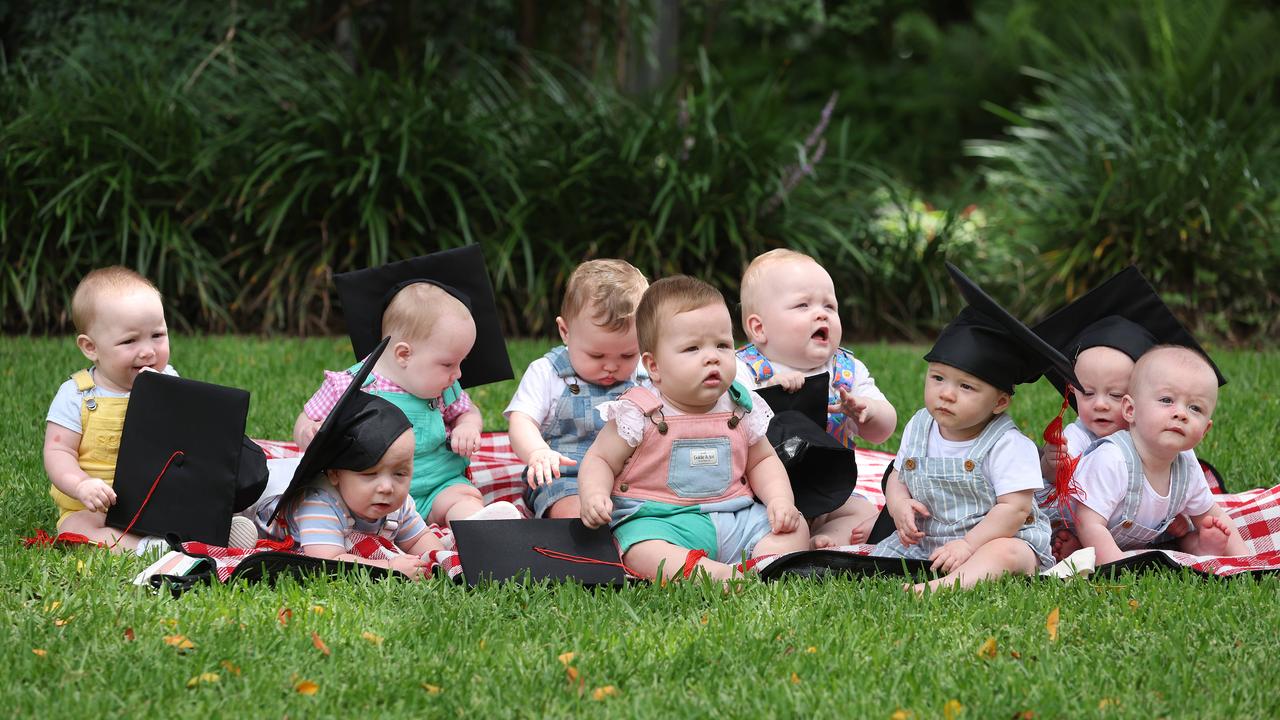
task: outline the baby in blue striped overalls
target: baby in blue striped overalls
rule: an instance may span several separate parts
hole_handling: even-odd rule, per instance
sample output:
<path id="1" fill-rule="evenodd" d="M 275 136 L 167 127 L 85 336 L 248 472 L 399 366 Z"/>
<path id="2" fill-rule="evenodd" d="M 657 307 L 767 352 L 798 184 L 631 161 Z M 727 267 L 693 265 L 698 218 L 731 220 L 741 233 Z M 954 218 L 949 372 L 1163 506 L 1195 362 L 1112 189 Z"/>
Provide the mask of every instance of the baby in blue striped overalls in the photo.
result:
<path id="1" fill-rule="evenodd" d="M 915 591 L 954 585 L 969 587 L 982 580 L 1008 574 L 1031 574 L 1051 566 L 1048 520 L 1034 502 L 1034 493 L 1043 487 L 1036 445 L 1021 433 L 1006 413 L 1016 385 L 1036 379 L 1048 360 L 1007 328 L 1004 320 L 968 306 L 944 329 L 925 359 L 928 363 L 924 386 L 924 406 L 906 424 L 894 467 L 886 483 L 887 510 L 897 531 L 877 544 L 872 555 L 924 560 L 944 577 L 912 586 Z"/>
<path id="2" fill-rule="evenodd" d="M 569 277 L 556 325 L 563 343 L 529 365 L 506 411 L 512 448 L 526 468 L 526 500 L 535 517 L 576 518 L 580 516 L 576 467 L 606 422 L 594 409 L 606 402 L 616 400 L 646 375 L 639 365 L 640 358 L 634 313 L 649 283 L 640 271 L 623 260 L 599 259 L 581 263 Z"/>
<path id="3" fill-rule="evenodd" d="M 1204 355 L 1188 347 L 1167 345 L 1154 347 L 1138 360 L 1131 376 L 1129 392 L 1121 399 L 1121 411 L 1129 426 L 1095 442 L 1074 472 L 1078 488 L 1071 499 L 1077 534 L 1085 547 L 1094 547 L 1099 564 L 1120 560 L 1124 551 L 1149 546 L 1183 513 L 1190 516 L 1194 529 L 1176 540 L 1179 550 L 1196 555 L 1244 555 L 1248 550 L 1230 518 L 1212 498 L 1193 451 L 1211 427 L 1218 396 L 1218 375 Z"/>

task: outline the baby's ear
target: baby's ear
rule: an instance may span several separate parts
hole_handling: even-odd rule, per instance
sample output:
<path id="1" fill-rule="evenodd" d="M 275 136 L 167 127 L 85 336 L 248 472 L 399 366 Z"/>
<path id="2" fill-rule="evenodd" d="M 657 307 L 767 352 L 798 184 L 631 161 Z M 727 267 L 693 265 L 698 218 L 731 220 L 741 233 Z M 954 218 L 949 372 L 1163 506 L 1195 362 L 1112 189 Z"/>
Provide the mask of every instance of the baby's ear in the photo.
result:
<path id="1" fill-rule="evenodd" d="M 96 362 L 97 358 L 97 354 L 96 343 L 88 336 L 84 334 L 79 334 L 76 339 L 77 346 L 85 357 L 91 361 Z"/>
<path id="2" fill-rule="evenodd" d="M 658 371 L 655 358 L 651 352 L 644 352 L 641 356 L 641 362 L 646 372 L 649 376 L 651 381 L 656 382 L 658 379 L 657 375 Z"/>
<path id="3" fill-rule="evenodd" d="M 567 323 L 562 316 L 557 316 L 555 320 L 558 332 L 562 342 L 567 344 L 567 336 L 568 332 Z"/>
<path id="4" fill-rule="evenodd" d="M 1127 423 L 1132 425 L 1135 414 L 1135 405 L 1131 395 L 1126 393 L 1121 400 L 1121 408 L 1122 416 Z"/>
<path id="5" fill-rule="evenodd" d="M 744 321 L 744 330 L 750 342 L 758 345 L 765 342 L 763 322 L 759 315 L 754 313 L 747 316 Z"/>
<path id="6" fill-rule="evenodd" d="M 413 353 L 413 348 L 409 343 L 402 341 L 396 343 L 392 349 L 392 354 L 397 363 L 402 367 L 406 366 L 408 361 Z"/>
<path id="7" fill-rule="evenodd" d="M 1007 410 L 1011 403 L 1011 394 L 1004 392 L 999 392 L 996 403 L 993 409 L 993 414 L 997 415 Z"/>

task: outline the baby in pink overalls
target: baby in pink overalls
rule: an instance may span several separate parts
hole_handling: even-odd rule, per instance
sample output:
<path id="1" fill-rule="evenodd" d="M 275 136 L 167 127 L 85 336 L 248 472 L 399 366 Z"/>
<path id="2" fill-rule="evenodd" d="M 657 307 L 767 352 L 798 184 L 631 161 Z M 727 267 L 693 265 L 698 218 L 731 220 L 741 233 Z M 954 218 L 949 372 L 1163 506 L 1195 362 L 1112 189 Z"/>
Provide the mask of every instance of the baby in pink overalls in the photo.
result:
<path id="1" fill-rule="evenodd" d="M 688 576 L 699 567 L 715 579 L 727 580 L 735 574 L 734 564 L 749 557 L 807 549 L 808 528 L 796 507 L 787 473 L 764 434 L 773 414 L 757 395 L 734 381 L 736 369 L 731 317 L 720 292 L 703 282 L 682 275 L 656 281 L 644 294 L 635 316 L 641 358 L 654 388 L 636 387 L 597 408 L 607 422 L 581 463 L 579 477 L 582 522 L 591 528 L 610 523 L 625 564 L 645 578 Z"/>

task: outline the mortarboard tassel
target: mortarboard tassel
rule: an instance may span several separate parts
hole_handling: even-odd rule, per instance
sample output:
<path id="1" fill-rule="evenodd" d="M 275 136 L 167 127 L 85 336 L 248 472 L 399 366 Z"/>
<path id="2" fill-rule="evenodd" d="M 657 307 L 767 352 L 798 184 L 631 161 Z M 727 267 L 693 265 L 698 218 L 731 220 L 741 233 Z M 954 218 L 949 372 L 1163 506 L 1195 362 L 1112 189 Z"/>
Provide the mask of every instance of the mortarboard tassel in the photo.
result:
<path id="1" fill-rule="evenodd" d="M 115 548 L 123 538 L 124 536 L 128 534 L 142 514 L 159 482 L 174 460 L 186 454 L 181 450 L 175 450 L 170 456 L 156 477 L 134 516 L 125 528 L 122 533 L 110 547 Z"/>
<path id="2" fill-rule="evenodd" d="M 1074 518 L 1070 506 L 1071 497 L 1079 494 L 1080 488 L 1074 480 L 1074 470 L 1081 456 L 1068 456 L 1066 452 L 1066 442 L 1063 431 L 1064 425 L 1064 416 L 1072 389 L 1068 383 L 1064 393 L 1064 397 L 1059 413 L 1044 430 L 1043 437 L 1046 442 L 1058 449 L 1059 456 L 1053 485 L 1042 504 L 1046 507 L 1054 503 L 1058 505 L 1061 516 L 1069 527 L 1074 525 Z"/>
<path id="3" fill-rule="evenodd" d="M 536 546 L 531 548 L 536 552 L 546 557 L 551 559 L 577 563 L 582 564 L 592 564 L 616 567 L 620 568 L 628 575 L 635 577 L 642 577 L 637 573 L 621 562 L 615 562 L 571 554 L 552 549 Z"/>

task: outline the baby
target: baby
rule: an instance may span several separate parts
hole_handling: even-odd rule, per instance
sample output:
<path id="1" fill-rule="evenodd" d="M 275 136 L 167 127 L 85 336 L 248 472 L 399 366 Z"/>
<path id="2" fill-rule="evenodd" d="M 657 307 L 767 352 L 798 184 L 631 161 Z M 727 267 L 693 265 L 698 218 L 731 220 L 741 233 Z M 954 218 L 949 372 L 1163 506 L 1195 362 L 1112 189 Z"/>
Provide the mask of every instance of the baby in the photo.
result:
<path id="1" fill-rule="evenodd" d="M 439 540 L 430 532 L 408 493 L 414 473 L 415 442 L 413 429 L 406 415 L 393 403 L 377 395 L 361 392 L 346 392 L 338 402 L 311 441 L 289 486 L 281 496 L 264 501 L 257 510 L 258 519 L 268 535 L 280 539 L 287 534 L 297 541 L 305 554 L 316 557 L 352 561 L 396 570 L 413 578 L 421 577 L 429 564 L 424 558 L 428 551 L 444 549 Z M 352 553 L 355 545 L 364 536 L 381 537 L 402 552 L 389 559 L 372 559 Z"/>
<path id="2" fill-rule="evenodd" d="M 91 271 L 81 280 L 72 297 L 71 316 L 77 332 L 76 345 L 93 366 L 77 372 L 59 388 L 48 411 L 43 455 L 46 472 L 52 484 L 50 493 L 59 511 L 57 531 L 78 534 L 111 547 L 135 550 L 140 556 L 152 549 L 168 548 L 162 537 L 141 537 L 106 527 L 106 510 L 117 502 L 113 484 L 119 444 L 131 389 L 140 371 L 151 370 L 177 375 L 168 362 L 171 350 L 161 297 L 155 285 L 139 274 L 120 265 Z"/>
<path id="3" fill-rule="evenodd" d="M 575 518 L 580 516 L 576 467 L 605 422 L 595 409 L 603 402 L 616 400 L 636 383 L 639 353 L 634 320 L 635 309 L 648 284 L 641 272 L 623 260 L 603 259 L 584 262 L 570 275 L 556 324 L 563 343 L 529 365 L 506 412 L 512 449 L 528 467 L 526 500 L 535 517 Z"/>
<path id="4" fill-rule="evenodd" d="M 635 316 L 642 361 L 655 389 L 633 387 L 620 400 L 601 404 L 600 413 L 609 420 L 584 458 L 580 470 L 581 518 L 591 528 L 610 522 L 625 564 L 647 578 L 686 576 L 700 568 L 714 578 L 727 581 L 736 572 L 733 563 L 747 556 L 798 551 L 808 546 L 807 530 L 796 507 L 787 474 L 765 436 L 771 413 L 757 395 L 733 381 L 734 363 L 732 321 L 720 292 L 703 282 L 681 275 L 656 281 L 645 293 Z"/>
<path id="5" fill-rule="evenodd" d="M 840 345 L 842 334 L 837 298 L 832 279 L 822 266 L 808 256 L 788 249 L 774 249 L 755 258 L 746 269 L 741 284 L 742 322 L 749 344 L 737 352 L 737 381 L 751 389 L 777 384 L 794 393 L 808 376 L 829 372 L 830 385 L 827 432 L 851 450 L 859 436 L 871 443 L 882 443 L 892 435 L 897 425 L 896 411 L 881 392 L 865 365 Z M 876 518 L 876 509 L 868 499 L 854 491 L 843 506 L 811 520 L 814 548 L 859 543 L 866 539 Z"/>
<path id="6" fill-rule="evenodd" d="M 476 341 L 476 325 L 466 305 L 441 286 L 428 282 L 413 282 L 396 291 L 381 316 L 381 332 L 390 338 L 390 345 L 375 364 L 363 387 L 364 391 L 382 397 L 401 409 L 413 425 L 415 440 L 413 478 L 408 491 L 419 513 L 429 522 L 443 526 L 456 519 L 471 518 L 485 509 L 481 494 L 465 477 L 469 457 L 478 450 L 483 419 L 459 384 L 461 363 Z M 304 407 L 294 426 L 294 439 L 303 450 L 357 372 L 358 365 L 341 372 L 326 372 L 325 381 Z M 489 513 L 482 517 L 518 519 L 520 512 L 509 503 L 500 503 L 497 514 Z"/>
<path id="7" fill-rule="evenodd" d="M 894 468 L 886 483 L 887 510 L 897 531 L 875 546 L 872 555 L 926 560 L 945 576 L 929 582 L 926 587 L 952 586 L 971 587 L 979 581 L 1008 573 L 1031 574 L 1050 566 L 1048 522 L 1032 497 L 1042 486 L 1036 448 L 1007 415 L 1015 385 L 1038 376 L 1045 360 L 1004 326 L 1003 321 L 972 307 L 966 307 L 943 331 L 925 359 L 929 363 L 924 382 L 924 406 L 906 424 Z M 927 584 L 912 587 L 920 593 Z"/>
<path id="8" fill-rule="evenodd" d="M 1074 473 L 1079 490 L 1071 497 L 1079 539 L 1087 547 L 1094 547 L 1099 564 L 1119 560 L 1125 550 L 1145 547 L 1158 537 L 1184 512 L 1190 516 L 1195 529 L 1176 540 L 1180 550 L 1197 555 L 1242 555 L 1249 552 L 1228 516 L 1212 499 L 1193 451 L 1209 430 L 1218 397 L 1218 377 L 1206 357 L 1187 347 L 1164 345 L 1151 349 L 1138 360 L 1132 373 L 1129 392 L 1121 399 L 1121 413 L 1129 429 L 1116 431 L 1098 442 L 1081 460 Z"/>

